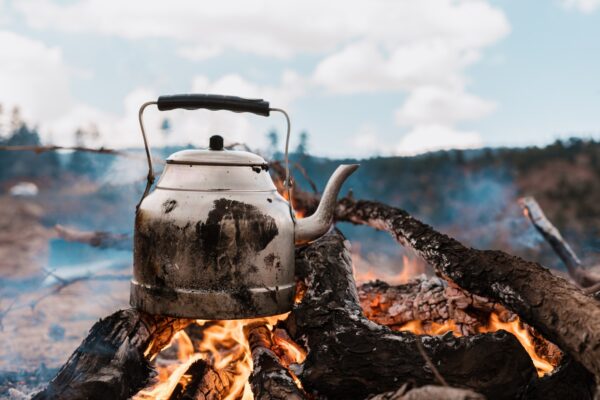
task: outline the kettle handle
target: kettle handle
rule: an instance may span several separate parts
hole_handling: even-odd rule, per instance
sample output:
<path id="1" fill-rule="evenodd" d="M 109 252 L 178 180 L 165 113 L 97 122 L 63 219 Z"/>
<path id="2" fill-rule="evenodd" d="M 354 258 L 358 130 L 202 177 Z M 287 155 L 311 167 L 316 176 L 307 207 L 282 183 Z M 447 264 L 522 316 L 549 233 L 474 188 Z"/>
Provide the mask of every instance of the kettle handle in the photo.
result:
<path id="1" fill-rule="evenodd" d="M 278 108 L 271 108 L 268 102 L 262 99 L 248 99 L 235 96 L 231 96 L 208 94 L 180 94 L 176 95 L 160 96 L 156 101 L 152 101 L 142 104 L 139 110 L 138 117 L 145 148 L 149 170 L 147 177 L 147 184 L 144 192 L 137 207 L 147 195 L 155 179 L 152 162 L 152 157 L 144 127 L 143 120 L 143 113 L 146 108 L 151 105 L 157 105 L 158 111 L 166 111 L 176 109 L 185 109 L 189 110 L 206 109 L 215 111 L 220 110 L 226 110 L 234 112 L 248 112 L 264 116 L 270 116 L 271 111 L 282 113 L 286 119 L 287 127 L 284 158 L 285 166 L 285 177 L 284 186 L 287 194 L 290 207 L 290 214 L 295 222 L 295 214 L 292 209 L 289 164 L 289 142 L 291 127 L 290 119 L 285 110 Z"/>
<path id="2" fill-rule="evenodd" d="M 181 109 L 194 110 L 198 109 L 221 110 L 227 110 L 235 112 L 248 112 L 264 116 L 269 116 L 270 110 L 268 102 L 262 99 L 248 99 L 235 96 L 231 96 L 207 94 L 179 94 L 177 95 L 160 96 L 157 101 L 157 106 L 160 111 L 166 111 L 176 109 Z"/>

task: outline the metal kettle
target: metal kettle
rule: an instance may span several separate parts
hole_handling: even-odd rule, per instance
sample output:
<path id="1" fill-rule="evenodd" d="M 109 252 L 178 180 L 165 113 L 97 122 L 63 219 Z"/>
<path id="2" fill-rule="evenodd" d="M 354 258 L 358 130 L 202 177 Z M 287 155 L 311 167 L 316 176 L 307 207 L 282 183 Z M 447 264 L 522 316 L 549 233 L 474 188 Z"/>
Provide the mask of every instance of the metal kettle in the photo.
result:
<path id="1" fill-rule="evenodd" d="M 285 186 L 289 196 L 289 174 L 288 155 L 290 120 L 284 110 L 273 108 L 264 100 L 215 95 L 195 94 L 164 96 L 141 105 L 139 119 L 149 167 L 148 185 L 136 212 L 134 238 L 134 260 L 130 299 L 131 305 L 146 312 L 183 318 L 206 319 L 240 319 L 280 314 L 291 310 L 295 295 L 294 261 L 295 245 L 313 240 L 324 234 L 331 226 L 337 195 L 342 184 L 359 165 L 340 165 L 330 178 L 316 212 L 307 218 L 296 219 L 290 203 L 278 193 L 268 171 L 268 163 L 257 154 L 224 149 L 222 136 L 212 136 L 207 149 L 182 150 L 169 156 L 162 174 L 154 190 L 149 192 L 154 180 L 151 155 L 143 123 L 143 112 L 147 106 L 156 105 L 160 111 L 182 108 L 190 110 L 201 109 L 248 112 L 269 117 L 271 111 L 282 112 L 287 122 L 285 157 L 286 175 Z"/>

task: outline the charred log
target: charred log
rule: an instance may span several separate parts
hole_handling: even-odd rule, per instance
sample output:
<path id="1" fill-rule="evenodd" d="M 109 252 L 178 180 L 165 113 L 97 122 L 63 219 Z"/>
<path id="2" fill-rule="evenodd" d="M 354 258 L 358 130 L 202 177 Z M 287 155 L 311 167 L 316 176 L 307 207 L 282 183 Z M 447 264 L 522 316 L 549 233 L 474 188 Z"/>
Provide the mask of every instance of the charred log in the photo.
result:
<path id="1" fill-rule="evenodd" d="M 370 282 L 359 286 L 358 291 L 361 307 L 367 318 L 381 325 L 385 325 L 395 330 L 403 330 L 405 324 L 410 323 L 410 329 L 413 333 L 426 334 L 442 334 L 451 329 L 457 335 L 471 335 L 489 331 L 490 321 L 495 320 L 505 323 L 516 321 L 517 315 L 509 311 L 504 307 L 483 297 L 471 294 L 462 289 L 447 284 L 447 282 L 436 277 L 418 278 L 401 285 L 390 285 L 381 281 Z M 524 324 L 537 354 L 554 366 L 558 366 L 563 356 L 558 347 L 544 338 L 530 326 Z"/>
<path id="2" fill-rule="evenodd" d="M 148 359 L 169 343 L 174 333 L 183 328 L 190 321 L 150 315 L 134 309 L 130 309 L 117 312 L 108 317 L 97 322 L 91 329 L 87 337 L 71 356 L 55 377 L 43 391 L 33 397 L 37 400 L 59 398 L 63 400 L 80 399 L 100 400 L 105 399 L 127 399 L 147 385 L 154 375 L 154 371 Z"/>
<path id="3" fill-rule="evenodd" d="M 406 211 L 375 202 L 344 199 L 337 204 L 336 219 L 370 226 L 390 232 L 397 241 L 414 249 L 435 268 L 437 274 L 474 294 L 499 302 L 520 316 L 523 320 L 582 364 L 600 380 L 600 308 L 595 300 L 587 296 L 570 283 L 555 275 L 537 263 L 527 261 L 500 251 L 485 251 L 469 248 L 410 216 Z"/>
<path id="4" fill-rule="evenodd" d="M 509 321 L 514 315 L 501 305 L 486 298 L 471 294 L 461 289 L 447 285 L 445 281 L 438 278 L 411 280 L 405 284 L 393 286 L 381 281 L 370 282 L 357 287 L 361 306 L 367 318 L 379 324 L 397 328 L 410 321 L 424 321 L 442 324 L 452 321 L 462 335 L 472 335 L 478 333 L 481 326 L 486 324 L 490 313 L 496 312 L 502 321 Z"/>
<path id="5" fill-rule="evenodd" d="M 190 365 L 190 366 L 184 374 L 182 378 L 185 382 L 179 383 L 171 394 L 169 400 L 219 400 L 225 398 L 233 383 L 233 379 L 229 372 L 215 369 L 203 359 L 199 359 Z"/>
<path id="6" fill-rule="evenodd" d="M 567 399 L 590 400 L 594 399 L 595 385 L 594 376 L 579 363 L 568 357 L 564 357 L 558 367 L 553 370 L 551 374 L 545 376 L 533 382 L 527 389 L 525 396 L 526 400 L 560 400 Z"/>
<path id="7" fill-rule="evenodd" d="M 287 369 L 282 366 L 277 356 L 271 349 L 273 345 L 271 338 L 271 333 L 267 327 L 263 325 L 254 328 L 250 330 L 248 336 L 253 358 L 253 370 L 250 378 L 250 382 L 255 400 L 284 400 L 288 399 L 295 400 L 303 400 L 307 398 L 296 385 L 293 378 Z"/>
<path id="8" fill-rule="evenodd" d="M 359 399 L 369 395 L 398 389 L 403 383 L 410 382 L 418 387 L 436 383 L 436 379 L 420 352 L 416 341 L 422 341 L 425 351 L 449 385 L 472 389 L 494 399 L 511 399 L 535 377 L 535 370 L 530 358 L 515 337 L 503 331 L 488 334 L 457 338 L 450 334 L 440 337 L 418 336 L 405 332 L 393 332 L 387 327 L 378 325 L 363 316 L 352 274 L 350 254 L 343 237 L 339 232 L 333 232 L 297 252 L 296 266 L 299 277 L 305 280 L 307 290 L 301 303 L 295 306 L 287 321 L 287 328 L 293 339 L 310 349 L 306 361 L 296 370 L 306 390 L 334 398 Z"/>
<path id="9" fill-rule="evenodd" d="M 583 288 L 591 287 L 597 285 L 600 290 L 600 277 L 584 269 L 580 260 L 571 247 L 562 236 L 557 228 L 550 222 L 537 202 L 534 197 L 526 197 L 519 200 L 521 205 L 525 211 L 527 216 L 533 225 L 549 244 L 566 266 L 570 278 L 579 286 Z"/>
<path id="10" fill-rule="evenodd" d="M 438 386 L 428 386 L 430 385 L 410 390 L 406 386 L 402 387 L 396 391 L 384 393 L 371 397 L 368 400 L 442 400 L 485 400 L 485 397 L 470 390 Z"/>

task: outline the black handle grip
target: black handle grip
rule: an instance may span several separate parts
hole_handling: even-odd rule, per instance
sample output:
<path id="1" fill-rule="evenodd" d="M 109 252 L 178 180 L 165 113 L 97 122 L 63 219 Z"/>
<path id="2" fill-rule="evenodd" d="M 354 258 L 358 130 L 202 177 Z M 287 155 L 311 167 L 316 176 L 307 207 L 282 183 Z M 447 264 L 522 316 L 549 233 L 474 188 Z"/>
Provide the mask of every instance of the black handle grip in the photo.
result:
<path id="1" fill-rule="evenodd" d="M 217 110 L 227 110 L 235 112 L 248 112 L 269 117 L 270 110 L 269 103 L 261 99 L 248 99 L 235 96 L 230 96 L 206 94 L 181 94 L 177 95 L 160 96 L 157 101 L 157 106 L 160 111 L 164 111 L 176 109 L 184 109 L 191 110 L 202 109 Z"/>

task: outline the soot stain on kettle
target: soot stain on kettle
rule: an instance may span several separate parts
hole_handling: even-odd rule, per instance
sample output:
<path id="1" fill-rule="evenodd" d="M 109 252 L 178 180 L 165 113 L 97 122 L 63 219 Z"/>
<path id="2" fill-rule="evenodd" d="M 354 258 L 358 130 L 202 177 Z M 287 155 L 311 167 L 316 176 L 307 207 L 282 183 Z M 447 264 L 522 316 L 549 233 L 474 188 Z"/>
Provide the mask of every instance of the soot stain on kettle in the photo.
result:
<path id="1" fill-rule="evenodd" d="M 228 271 L 233 274 L 237 272 L 248 270 L 254 255 L 264 249 L 279 233 L 275 220 L 270 216 L 264 214 L 255 206 L 241 202 L 224 198 L 214 200 L 214 207 L 208 214 L 207 221 L 196 223 L 197 242 L 202 251 L 198 252 L 202 257 L 204 264 L 216 271 Z"/>
<path id="2" fill-rule="evenodd" d="M 280 268 L 281 270 L 281 264 L 279 256 L 278 257 L 275 253 L 271 253 L 264 257 L 264 263 L 268 270 L 272 270 L 274 267 L 279 270 Z"/>
<path id="3" fill-rule="evenodd" d="M 177 206 L 177 201 L 173 199 L 168 199 L 162 204 L 163 210 L 164 213 L 167 214 L 174 210 Z"/>
<path id="4" fill-rule="evenodd" d="M 135 255 L 140 281 L 161 288 L 165 297 L 165 290 L 171 291 L 167 297 L 177 297 L 177 292 L 172 287 L 201 287 L 212 290 L 226 290 L 241 309 L 258 312 L 260 308 L 250 288 L 255 286 L 249 282 L 249 275 L 258 272 L 255 258 L 256 254 L 265 249 L 279 233 L 275 219 L 262 213 L 256 206 L 237 201 L 224 198 L 215 201 L 205 220 L 199 221 L 187 221 L 184 227 L 167 220 L 149 219 L 141 212 L 136 216 Z M 277 257 L 272 255 L 273 266 L 279 265 Z M 170 267 L 176 265 L 183 266 L 183 270 Z"/>

